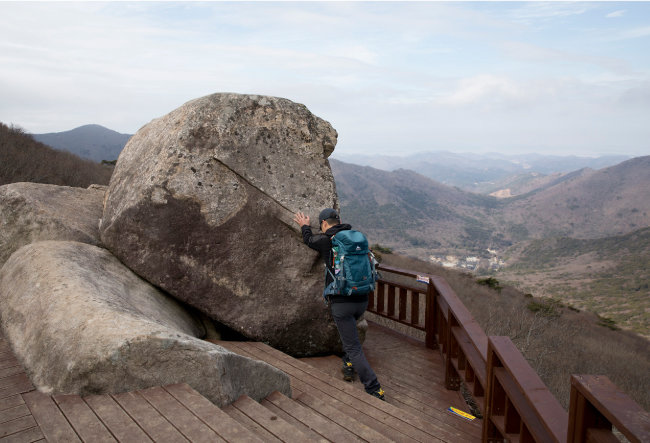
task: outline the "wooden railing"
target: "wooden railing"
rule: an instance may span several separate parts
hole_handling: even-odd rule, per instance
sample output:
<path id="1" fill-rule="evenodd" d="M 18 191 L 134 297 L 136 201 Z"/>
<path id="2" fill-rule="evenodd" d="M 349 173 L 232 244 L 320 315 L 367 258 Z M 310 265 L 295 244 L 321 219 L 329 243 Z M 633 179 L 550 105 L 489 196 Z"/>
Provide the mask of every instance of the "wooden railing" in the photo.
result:
<path id="1" fill-rule="evenodd" d="M 483 416 L 483 442 L 601 442 L 618 441 L 612 430 L 612 425 L 632 442 L 650 442 L 650 415 L 603 376 L 573 376 L 570 409 L 568 415 L 508 337 L 488 337 L 445 280 L 441 277 L 380 265 L 381 277 L 369 301 L 368 311 L 425 333 L 425 343 L 428 348 L 440 350 L 445 363 L 445 387 L 456 391 L 464 384 Z"/>

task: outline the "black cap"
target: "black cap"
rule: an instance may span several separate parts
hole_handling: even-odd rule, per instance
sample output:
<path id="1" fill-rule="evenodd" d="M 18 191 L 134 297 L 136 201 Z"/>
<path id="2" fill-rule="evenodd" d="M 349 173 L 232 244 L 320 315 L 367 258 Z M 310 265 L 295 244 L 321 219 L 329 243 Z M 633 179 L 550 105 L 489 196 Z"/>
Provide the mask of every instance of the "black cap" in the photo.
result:
<path id="1" fill-rule="evenodd" d="M 325 220 L 329 219 L 333 219 L 340 220 L 339 217 L 338 213 L 334 209 L 330 208 L 326 208 L 321 211 L 319 215 L 319 225 Z"/>

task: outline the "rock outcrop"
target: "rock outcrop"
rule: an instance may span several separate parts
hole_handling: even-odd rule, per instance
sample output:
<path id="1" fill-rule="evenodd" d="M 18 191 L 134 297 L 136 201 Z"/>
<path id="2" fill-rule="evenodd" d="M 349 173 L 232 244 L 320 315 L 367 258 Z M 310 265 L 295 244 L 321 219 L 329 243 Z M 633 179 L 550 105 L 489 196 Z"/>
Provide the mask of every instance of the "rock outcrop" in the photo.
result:
<path id="1" fill-rule="evenodd" d="M 35 385 L 44 392 L 77 394 L 114 393 L 181 382 L 187 383 L 218 405 L 229 404 L 244 393 L 259 400 L 275 390 L 290 394 L 289 376 L 267 364 L 238 355 L 195 337 L 205 333 L 200 323 L 174 299 L 164 294 L 131 272 L 107 251 L 101 248 L 76 242 L 45 241 L 30 244 L 15 252 L 0 270 L 0 315 L 4 332 Z"/>
<path id="2" fill-rule="evenodd" d="M 311 114 L 305 106 L 280 98 L 231 94 L 214 94 L 190 102 L 141 128 L 129 141 L 119 158 L 108 189 L 100 231 L 103 244 L 131 269 L 150 282 L 251 339 L 266 341 L 276 348 L 297 356 L 331 352 L 340 346 L 336 329 L 322 298 L 324 271 L 316 253 L 305 246 L 292 219 L 293 212 L 302 211 L 314 217 L 323 207 L 338 207 L 333 177 L 327 158 L 334 149 L 337 133 L 327 122 Z"/>
<path id="3" fill-rule="evenodd" d="M 96 245 L 100 244 L 98 225 L 102 212 L 102 203 L 106 189 L 94 187 L 88 189 L 35 183 L 14 183 L 0 186 L 0 266 L 19 248 L 32 242 L 46 240 L 71 240 Z"/>

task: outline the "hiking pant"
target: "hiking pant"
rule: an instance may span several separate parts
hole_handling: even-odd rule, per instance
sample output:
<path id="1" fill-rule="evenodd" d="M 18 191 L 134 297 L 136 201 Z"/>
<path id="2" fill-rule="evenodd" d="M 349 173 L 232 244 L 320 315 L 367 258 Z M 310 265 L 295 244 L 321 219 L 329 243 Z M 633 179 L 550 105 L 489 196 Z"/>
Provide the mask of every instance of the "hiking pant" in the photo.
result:
<path id="1" fill-rule="evenodd" d="M 368 301 L 363 302 L 335 302 L 331 303 L 331 312 L 337 327 L 345 354 L 344 358 L 351 362 L 367 392 L 371 393 L 379 389 L 380 385 L 374 372 L 370 366 L 363 352 L 361 344 L 358 335 L 356 321 L 366 312 Z"/>

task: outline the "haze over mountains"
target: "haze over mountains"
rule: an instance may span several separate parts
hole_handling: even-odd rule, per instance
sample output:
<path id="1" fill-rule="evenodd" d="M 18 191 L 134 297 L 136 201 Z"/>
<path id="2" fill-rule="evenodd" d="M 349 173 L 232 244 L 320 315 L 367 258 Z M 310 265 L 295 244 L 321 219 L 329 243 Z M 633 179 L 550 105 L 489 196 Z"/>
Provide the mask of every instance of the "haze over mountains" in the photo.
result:
<path id="1" fill-rule="evenodd" d="M 467 191 L 488 194 L 509 187 L 517 194 L 527 191 L 526 185 L 530 182 L 540 182 L 551 181 L 561 175 L 583 168 L 599 169 L 619 163 L 632 157 L 621 155 L 615 155 L 592 158 L 573 156 L 556 156 L 535 154 L 507 155 L 496 153 L 478 154 L 441 151 L 425 152 L 404 156 L 370 155 L 358 155 L 342 154 L 335 151 L 334 158 L 346 162 L 388 171 L 406 169 L 414 171 L 445 185 L 456 186 Z"/>

